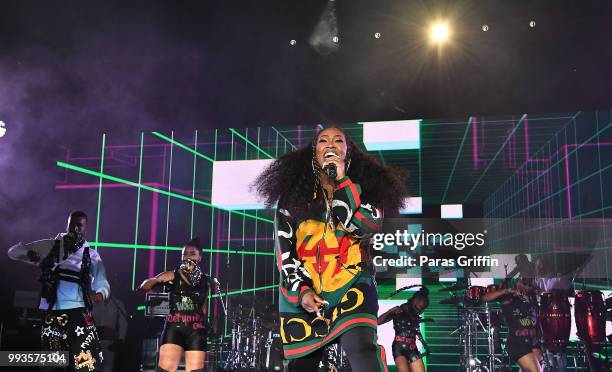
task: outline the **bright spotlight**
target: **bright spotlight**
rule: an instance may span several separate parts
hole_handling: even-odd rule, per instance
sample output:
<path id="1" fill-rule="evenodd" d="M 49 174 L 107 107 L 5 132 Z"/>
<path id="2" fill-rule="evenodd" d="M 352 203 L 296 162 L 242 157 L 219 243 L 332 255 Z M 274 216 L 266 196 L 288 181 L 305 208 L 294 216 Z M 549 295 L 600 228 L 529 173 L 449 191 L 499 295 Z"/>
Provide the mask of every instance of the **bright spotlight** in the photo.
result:
<path id="1" fill-rule="evenodd" d="M 6 131 L 5 123 L 2 121 L 0 121 L 0 138 L 4 136 L 5 135 L 7 130 Z"/>
<path id="2" fill-rule="evenodd" d="M 449 37 L 449 29 L 447 24 L 445 23 L 437 23 L 432 26 L 431 31 L 431 37 L 434 42 L 439 43 L 446 41 Z"/>

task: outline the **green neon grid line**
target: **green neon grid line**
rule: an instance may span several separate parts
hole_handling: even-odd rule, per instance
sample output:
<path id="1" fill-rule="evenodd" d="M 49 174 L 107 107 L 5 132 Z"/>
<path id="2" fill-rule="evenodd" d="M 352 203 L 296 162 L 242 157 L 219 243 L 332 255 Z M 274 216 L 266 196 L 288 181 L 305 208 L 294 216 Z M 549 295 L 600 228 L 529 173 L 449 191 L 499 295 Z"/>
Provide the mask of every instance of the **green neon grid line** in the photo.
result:
<path id="1" fill-rule="evenodd" d="M 231 224 L 232 220 L 231 216 L 228 216 L 228 220 L 227 237 L 227 252 L 229 252 L 231 247 Z M 227 265 L 229 265 L 229 254 L 228 254 L 226 262 Z"/>
<path id="2" fill-rule="evenodd" d="M 470 117 L 466 126 L 462 140 L 459 148 L 448 180 L 442 197 L 441 204 L 444 204 L 449 187 L 451 182 L 461 154 L 464 145 L 470 128 L 471 128 L 474 117 Z"/>
<path id="3" fill-rule="evenodd" d="M 517 124 L 509 134 L 498 150 L 493 157 L 489 162 L 487 166 L 475 183 L 466 196 L 463 201 L 464 205 L 469 198 L 473 192 L 480 183 L 480 182 L 488 171 L 499 155 L 506 146 L 506 145 L 514 135 L 514 134 L 518 129 L 524 121 L 526 117 L 526 114 L 523 114 L 519 120 Z"/>
<path id="4" fill-rule="evenodd" d="M 288 142 L 291 145 L 293 149 L 297 149 L 297 147 L 288 139 L 280 132 L 274 127 L 271 127 L 271 129 L 272 129 L 286 141 L 284 142 Z"/>
<path id="5" fill-rule="evenodd" d="M 279 134 L 277 130 L 275 138 L 275 157 L 278 157 L 278 142 Z"/>
<path id="6" fill-rule="evenodd" d="M 603 176 L 600 172 L 599 178 L 600 192 L 600 207 L 604 209 L 604 204 L 603 181 Z M 595 116 L 597 135 L 597 143 L 600 144 L 599 127 L 599 118 L 598 111 L 595 111 Z M 601 154 L 600 150 L 601 146 L 597 146 L 598 162 L 598 168 L 601 169 L 602 167 Z M 605 255 L 605 266 L 609 268 L 608 256 L 609 255 Z M 604 235 L 603 239 L 607 242 L 607 231 L 603 228 Z M 611 281 L 608 279 L 607 282 L 608 283 Z M 604 217 L 603 212 L 602 213 L 602 217 Z M 602 226 L 604 223 L 602 220 Z M 608 274 L 608 278 L 611 277 Z"/>
<path id="7" fill-rule="evenodd" d="M 231 215 L 227 215 L 228 220 L 227 239 L 227 251 L 229 252 L 230 248 L 231 240 L 231 224 L 232 220 Z M 224 322 L 224 334 L 228 334 L 228 317 L 225 317 Z M 226 256 L 226 266 L 229 267 L 230 257 L 229 253 Z M 226 285 L 226 289 L 229 284 L 229 280 Z M 233 143 L 233 134 L 232 136 L 232 145 Z M 233 156 L 233 152 L 232 150 L 232 154 Z M 243 269 L 242 267 L 241 270 Z"/>
<path id="8" fill-rule="evenodd" d="M 579 110 L 565 125 L 554 134 L 550 140 L 541 147 L 533 156 L 538 156 L 544 149 L 547 145 L 549 146 L 553 140 L 555 140 L 556 148 L 558 148 L 558 136 L 561 131 L 564 131 L 567 125 L 574 119 L 578 117 L 582 113 Z M 541 177 L 537 176 L 536 178 L 525 185 L 515 193 L 507 197 L 504 202 L 496 203 L 497 207 L 486 213 L 492 213 L 503 204 L 512 198 L 530 184 Z M 498 190 L 504 187 L 516 177 L 509 177 L 498 189 Z M 526 162 L 516 169 L 515 174 L 522 170 L 528 163 Z M 607 129 L 612 123 L 602 129 L 597 131 L 596 135 L 597 135 Z M 491 197 L 496 197 L 498 191 L 495 191 L 492 195 L 485 200 L 485 204 Z M 596 136 L 594 136 L 583 142 L 586 143 L 593 139 Z M 556 163 L 556 164 L 549 166 L 549 168 L 556 166 L 559 162 Z M 578 151 L 576 149 L 571 151 Z M 490 214 L 486 214 L 487 217 Z"/>
<path id="9" fill-rule="evenodd" d="M 244 288 L 244 266 L 245 256 L 241 254 L 241 270 L 240 289 L 243 290 Z M 246 220 L 243 215 L 242 220 L 242 244 L 244 247 L 245 243 L 245 236 Z M 244 156 L 244 160 L 248 160 L 248 146 L 245 146 Z M 245 132 L 248 137 L 248 128 L 246 128 Z M 257 154 L 259 155 L 259 151 Z M 255 282 L 253 282 L 254 286 Z M 257 234 L 254 235 L 257 236 Z M 257 240 L 254 241 L 257 242 Z"/>
<path id="10" fill-rule="evenodd" d="M 213 247 L 214 245 L 214 235 L 215 213 L 215 209 L 211 207 L 211 216 L 210 233 L 209 232 L 210 239 L 210 246 Z M 214 131 L 214 143 L 213 156 L 216 161 L 217 155 L 217 149 L 218 131 L 216 128 Z M 213 277 L 212 273 L 213 265 L 213 252 L 209 252 L 209 258 L 208 262 L 209 270 L 209 277 Z M 207 309 L 207 313 L 210 318 L 211 315 L 211 304 L 209 300 L 208 302 Z M 212 175 L 211 178 L 211 183 L 210 188 L 212 191 Z"/>
<path id="11" fill-rule="evenodd" d="M 179 194 L 152 187 L 147 185 L 139 185 L 134 182 L 110 175 L 104 174 L 67 163 L 59 161 L 55 164 L 60 167 L 68 169 L 82 173 L 104 178 L 105 179 L 124 184 L 136 187 L 139 187 L 143 189 L 190 202 L 192 201 L 198 204 L 225 211 L 234 214 L 243 215 L 247 217 L 272 224 L 273 224 L 273 220 L 268 219 L 239 211 L 231 210 L 212 205 L 211 203 Z"/>
<path id="12" fill-rule="evenodd" d="M 238 132 L 234 129 L 233 128 L 229 128 L 230 131 L 237 136 L 242 139 L 248 144 L 252 146 L 257 150 L 265 155 L 270 159 L 274 159 L 275 158 L 260 147 Z"/>
<path id="13" fill-rule="evenodd" d="M 231 228 L 231 221 L 232 219 L 230 214 L 228 217 L 228 228 L 227 251 L 229 252 L 231 240 L 231 234 L 230 236 Z M 231 143 L 230 160 L 234 160 L 234 132 L 231 132 Z M 225 317 L 224 322 L 224 329 L 223 334 L 226 335 L 228 334 L 228 321 L 227 317 Z M 226 259 L 226 265 L 229 266 L 229 254 L 227 254 Z M 226 285 L 226 289 L 229 284 L 229 281 Z"/>
<path id="14" fill-rule="evenodd" d="M 560 195 L 567 191 L 568 186 L 565 186 L 543 198 L 538 201 L 528 205 L 524 208 L 505 218 L 512 218 L 518 215 L 522 212 L 527 211 L 531 208 L 539 205 L 549 199 L 553 198 L 558 195 Z M 570 184 L 569 189 L 575 186 L 577 186 L 593 177 L 600 175 L 605 172 L 612 167 L 612 163 L 602 168 L 601 168 L 578 180 Z M 582 213 L 576 215 L 576 217 L 586 215 Z M 501 221 L 491 226 L 496 226 L 503 222 Z M 586 214 L 590 214 L 591 210 Z M 599 212 L 600 210 L 596 210 Z"/>
<path id="15" fill-rule="evenodd" d="M 419 182 L 419 196 L 421 196 L 423 195 L 422 186 L 423 182 L 422 181 L 423 177 L 422 176 L 422 146 L 419 146 L 418 151 L 418 162 Z M 420 130 L 419 133 L 420 135 Z"/>
<path id="16" fill-rule="evenodd" d="M 169 193 L 172 182 L 172 175 L 173 155 L 173 151 L 175 143 L 174 138 L 174 131 L 171 131 L 171 138 L 169 166 L 168 190 Z M 171 198 L 167 198 L 166 224 L 165 239 L 165 246 L 168 247 L 169 231 L 170 207 Z M 168 270 L 167 269 L 167 262 L 168 256 L 166 250 L 164 253 L 164 271 Z"/>
<path id="17" fill-rule="evenodd" d="M 176 251 L 181 251 L 183 247 L 181 246 L 155 246 L 140 244 L 115 243 L 109 242 L 88 242 L 92 246 L 98 247 L 113 248 L 138 249 L 153 250 Z M 205 252 L 217 253 L 232 254 L 255 255 L 269 256 L 273 256 L 276 254 L 273 252 L 265 252 L 243 251 L 239 252 L 223 250 L 219 249 L 213 249 L 208 248 L 201 250 Z"/>
<path id="18" fill-rule="evenodd" d="M 137 196 L 136 219 L 135 223 L 134 244 L 137 245 L 138 243 L 139 218 L 140 200 L 141 192 L 141 188 L 137 188 Z M 141 132 L 139 159 L 138 184 L 141 185 L 142 177 L 142 170 L 143 152 L 144 132 Z M 137 254 L 137 250 L 134 250 L 133 255 L 133 261 L 132 284 L 133 291 L 136 287 L 136 270 Z"/>
<path id="19" fill-rule="evenodd" d="M 172 138 L 170 138 L 158 132 L 153 131 L 152 134 L 171 143 L 172 144 L 194 154 L 195 155 L 214 163 L 214 159 L 211 158 L 194 150 L 183 144 L 173 139 L 173 135 L 172 134 Z"/>
<path id="20" fill-rule="evenodd" d="M 210 235 L 209 233 L 210 239 L 210 246 L 213 247 L 214 245 L 214 239 L 215 217 L 215 209 L 211 208 L 211 220 Z M 217 156 L 218 129 L 215 129 L 214 140 L 214 148 L 213 155 L 216 162 Z M 209 275 L 212 276 L 213 256 L 212 252 L 210 252 L 209 257 Z M 210 187 L 212 191 L 212 175 L 211 178 L 211 183 Z"/>
<path id="21" fill-rule="evenodd" d="M 219 294 L 215 294 L 209 297 L 213 298 L 218 297 L 222 297 L 232 295 L 241 294 L 259 291 L 278 287 L 278 284 L 274 284 L 272 285 L 264 286 L 241 290 L 232 291 L 225 293 Z"/>
<path id="22" fill-rule="evenodd" d="M 196 156 L 197 150 L 198 132 L 199 131 L 195 130 L 194 137 L 194 149 L 193 164 L 192 187 L 192 199 L 195 199 L 195 192 L 196 176 L 197 154 Z M 190 240 L 193 236 L 194 220 L 194 214 L 195 204 L 192 200 L 191 207 L 191 211 L 190 234 Z"/>
<path id="23" fill-rule="evenodd" d="M 99 177 L 99 184 L 98 193 L 97 208 L 96 223 L 96 227 L 95 240 L 98 241 L 99 235 L 99 229 L 100 215 L 101 207 L 102 185 L 102 177 Z M 100 170 L 100 174 L 102 174 L 104 170 L 105 145 L 106 134 L 104 133 L 102 136 L 102 146 L 101 153 Z"/>
<path id="24" fill-rule="evenodd" d="M 490 211 L 485 214 L 488 216 L 496 210 L 502 205 L 507 203 L 508 200 L 512 199 L 531 184 L 543 176 L 543 174 L 535 177 L 520 188 L 515 192 L 507 197 L 503 202 L 497 204 L 497 206 Z M 605 127 L 599 130 L 592 136 L 586 140 L 581 144 L 577 146 L 572 150 L 568 152 L 567 156 L 569 156 L 580 149 L 587 143 L 588 143 L 601 133 L 603 132 L 612 126 L 612 122 Z M 566 157 L 560 157 L 562 158 L 555 163 L 548 166 L 550 170 L 560 164 L 561 162 L 565 161 Z M 542 149 L 540 149 L 535 155 L 539 154 Z M 517 172 L 523 169 L 521 168 L 517 169 Z"/>
<path id="25" fill-rule="evenodd" d="M 258 127 L 257 132 L 257 145 L 259 148 L 260 144 L 260 130 Z M 257 281 L 256 280 L 256 274 L 257 270 L 253 269 L 253 285 L 256 285 Z M 255 220 L 255 231 L 254 236 L 258 237 L 258 224 Z M 253 258 L 254 264 L 253 262 L 253 267 L 256 268 L 257 266 L 257 255 L 254 255 Z M 257 251 L 257 247 L 258 239 L 254 239 L 254 252 L 256 253 Z M 258 216 L 258 210 L 255 210 L 255 215 Z M 260 159 L 259 152 L 257 154 L 257 159 Z M 253 293 L 255 292 L 254 290 Z"/>

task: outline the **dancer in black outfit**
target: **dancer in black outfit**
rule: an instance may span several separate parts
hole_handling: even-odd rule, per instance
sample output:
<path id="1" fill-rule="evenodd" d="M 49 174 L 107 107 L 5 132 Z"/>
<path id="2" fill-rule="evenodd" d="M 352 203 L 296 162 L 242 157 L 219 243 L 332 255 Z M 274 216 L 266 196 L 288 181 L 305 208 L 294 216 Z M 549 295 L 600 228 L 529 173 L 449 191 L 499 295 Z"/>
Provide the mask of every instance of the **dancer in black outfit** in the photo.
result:
<path id="1" fill-rule="evenodd" d="M 420 323 L 424 321 L 419 315 L 426 309 L 429 304 L 428 292 L 427 288 L 423 287 L 405 303 L 390 309 L 378 318 L 378 324 L 380 325 L 392 320 L 395 333 L 395 337 L 392 346 L 393 355 L 398 372 L 415 372 L 426 371 L 422 359 L 423 356 L 419 350 L 416 343 L 417 338 L 420 334 Z"/>
<path id="2" fill-rule="evenodd" d="M 207 317 L 208 297 L 210 285 L 210 277 L 203 273 L 200 263 L 202 255 L 198 238 L 187 243 L 183 248 L 181 264 L 172 271 L 163 272 L 155 277 L 147 279 L 141 284 L 140 289 L 147 291 L 162 283 L 170 283 L 172 287 L 170 294 L 170 313 L 166 318 L 164 329 L 160 338 L 160 352 L 158 372 L 173 372 L 177 370 L 183 350 L 185 354 L 186 372 L 203 372 L 207 342 Z"/>
<path id="3" fill-rule="evenodd" d="M 537 331 L 537 322 L 536 303 L 532 289 L 528 284 L 531 282 L 531 278 L 524 278 L 519 280 L 515 289 L 502 289 L 486 294 L 482 299 L 488 302 L 499 300 L 502 305 L 502 310 L 508 329 L 508 336 L 506 348 L 511 359 L 517 362 L 523 371 L 528 372 L 538 372 L 542 371 L 542 367 L 541 362 L 543 358 L 539 346 Z"/>

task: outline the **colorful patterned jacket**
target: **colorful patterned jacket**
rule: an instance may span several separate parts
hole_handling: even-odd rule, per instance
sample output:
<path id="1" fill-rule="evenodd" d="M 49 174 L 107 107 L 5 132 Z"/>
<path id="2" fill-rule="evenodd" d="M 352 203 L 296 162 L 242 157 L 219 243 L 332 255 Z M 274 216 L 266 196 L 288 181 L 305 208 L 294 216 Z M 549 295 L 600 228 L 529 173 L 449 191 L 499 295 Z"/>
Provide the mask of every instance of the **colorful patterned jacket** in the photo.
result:
<path id="1" fill-rule="evenodd" d="M 289 358 L 304 355 L 327 343 L 347 329 L 346 324 L 342 327 L 344 318 L 353 326 L 360 322 L 366 322 L 375 327 L 376 323 L 377 296 L 370 273 L 364 269 L 366 256 L 361 243 L 373 233 L 380 230 L 382 222 L 382 211 L 368 203 L 362 203 L 361 187 L 351 181 L 347 176 L 339 180 L 334 192 L 331 211 L 333 218 L 333 227 L 327 223 L 326 212 L 314 212 L 306 218 L 296 221 L 288 210 L 279 205 L 275 217 L 275 239 L 278 268 L 280 272 L 280 290 L 279 309 L 281 317 L 281 334 L 285 348 L 285 356 Z M 310 322 L 315 316 L 307 313 L 301 306 L 301 297 L 312 291 L 330 303 L 323 324 L 327 323 L 327 328 L 322 330 L 312 329 L 303 322 Z M 368 288 L 352 291 L 358 293 L 356 296 L 346 294 L 358 284 Z M 293 354 L 288 350 L 300 344 L 304 344 L 300 351 Z M 288 326 L 292 323 L 304 323 L 304 327 Z M 346 305 L 355 299 L 355 306 Z"/>

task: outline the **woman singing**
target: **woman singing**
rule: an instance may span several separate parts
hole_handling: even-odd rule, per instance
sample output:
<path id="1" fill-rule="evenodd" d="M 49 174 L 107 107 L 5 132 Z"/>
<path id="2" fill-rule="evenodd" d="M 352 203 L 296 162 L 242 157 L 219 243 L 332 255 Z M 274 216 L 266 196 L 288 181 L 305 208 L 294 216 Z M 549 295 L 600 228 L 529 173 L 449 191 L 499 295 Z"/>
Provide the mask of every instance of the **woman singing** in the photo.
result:
<path id="1" fill-rule="evenodd" d="M 428 307 L 429 303 L 428 291 L 424 286 L 405 303 L 392 308 L 383 314 L 378 319 L 378 324 L 380 325 L 392 320 L 395 333 L 395 337 L 392 346 L 393 355 L 398 372 L 418 372 L 425 371 L 422 355 L 419 350 L 416 343 L 417 337 L 420 333 L 420 324 L 423 320 L 420 318 L 420 314 Z"/>
<path id="2" fill-rule="evenodd" d="M 489 302 L 497 300 L 501 302 L 503 315 L 508 326 L 508 336 L 506 348 L 511 359 L 517 362 L 523 371 L 530 372 L 538 372 L 542 371 L 541 362 L 543 358 L 539 346 L 537 331 L 537 319 L 535 301 L 531 287 L 528 283 L 532 280 L 528 278 L 523 278 L 518 281 L 515 289 L 501 289 L 484 295 L 483 300 Z"/>
<path id="3" fill-rule="evenodd" d="M 374 158 L 361 151 L 354 142 L 350 141 L 342 130 L 333 127 L 320 131 L 308 146 L 280 157 L 260 176 L 255 184 L 260 194 L 264 196 L 269 207 L 278 202 L 275 222 L 277 261 L 280 274 L 280 297 L 279 306 L 281 333 L 285 358 L 290 360 L 289 371 L 316 371 L 325 345 L 339 341 L 349 360 L 353 371 L 384 371 L 386 367 L 376 336 L 378 299 L 367 248 L 368 238 L 382 227 L 383 210 L 387 216 L 397 214 L 407 194 L 402 173 L 393 168 L 383 166 Z"/>
<path id="4" fill-rule="evenodd" d="M 168 283 L 172 285 L 170 293 L 170 313 L 166 318 L 164 328 L 160 340 L 159 361 L 158 372 L 173 372 L 177 370 L 183 351 L 185 352 L 185 366 L 187 372 L 203 372 L 207 342 L 206 321 L 209 287 L 209 276 L 205 275 L 200 266 L 202 254 L 198 238 L 196 238 L 185 244 L 182 251 L 182 263 L 172 271 L 166 271 L 152 278 L 146 279 L 139 288 L 147 292 L 161 283 Z"/>

